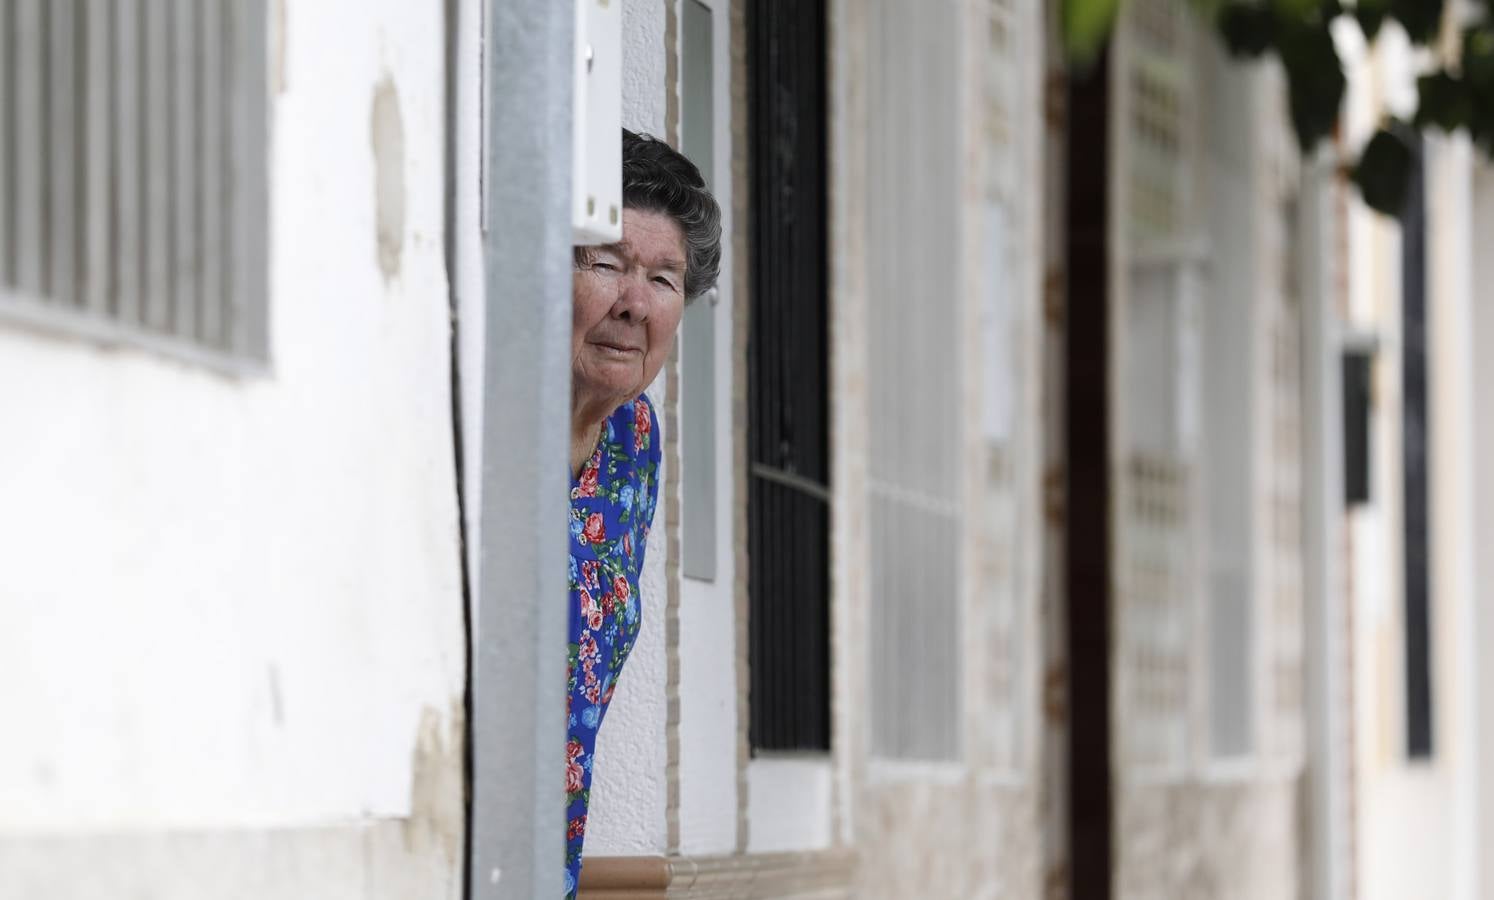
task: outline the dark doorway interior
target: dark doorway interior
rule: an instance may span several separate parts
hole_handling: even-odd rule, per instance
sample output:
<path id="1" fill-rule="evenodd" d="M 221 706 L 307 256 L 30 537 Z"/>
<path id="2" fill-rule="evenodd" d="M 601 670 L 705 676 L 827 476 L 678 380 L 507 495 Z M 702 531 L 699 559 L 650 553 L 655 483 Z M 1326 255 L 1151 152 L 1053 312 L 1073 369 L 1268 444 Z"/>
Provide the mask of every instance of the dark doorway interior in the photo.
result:
<path id="1" fill-rule="evenodd" d="M 1107 53 L 1086 73 L 1074 73 L 1068 97 L 1067 185 L 1066 446 L 1068 463 L 1066 533 L 1066 561 L 1070 737 L 1069 755 L 1070 871 L 1072 900 L 1109 900 L 1113 860 L 1110 700 L 1111 562 L 1110 404 L 1109 215 L 1110 77 Z"/>

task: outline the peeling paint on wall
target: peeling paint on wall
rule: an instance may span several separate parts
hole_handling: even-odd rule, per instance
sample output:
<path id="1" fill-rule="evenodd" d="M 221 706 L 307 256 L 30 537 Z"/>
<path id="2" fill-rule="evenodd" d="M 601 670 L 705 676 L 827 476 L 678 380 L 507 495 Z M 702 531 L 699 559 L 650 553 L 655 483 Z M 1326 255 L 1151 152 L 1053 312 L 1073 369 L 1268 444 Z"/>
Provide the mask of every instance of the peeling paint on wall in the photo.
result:
<path id="1" fill-rule="evenodd" d="M 445 716 L 430 706 L 423 710 L 413 751 L 410 815 L 404 822 L 405 849 L 411 856 L 422 857 L 438 852 L 443 860 L 455 867 L 460 861 L 465 816 L 463 774 L 464 708 L 463 697 L 453 699 Z"/>
<path id="2" fill-rule="evenodd" d="M 397 88 L 391 77 L 386 75 L 375 88 L 371 116 L 371 140 L 375 163 L 376 231 L 379 264 L 386 282 L 399 275 L 405 225 L 405 198 L 404 169 L 405 161 L 404 130 Z"/>

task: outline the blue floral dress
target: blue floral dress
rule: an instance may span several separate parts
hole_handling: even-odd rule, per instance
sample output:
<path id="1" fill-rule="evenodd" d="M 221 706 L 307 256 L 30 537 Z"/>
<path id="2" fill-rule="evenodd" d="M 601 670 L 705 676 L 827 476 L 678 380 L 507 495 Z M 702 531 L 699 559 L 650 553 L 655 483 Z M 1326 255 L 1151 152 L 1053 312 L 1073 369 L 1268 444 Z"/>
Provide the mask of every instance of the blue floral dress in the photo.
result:
<path id="1" fill-rule="evenodd" d="M 657 419 L 648 397 L 642 396 L 620 407 L 605 421 L 596 452 L 572 481 L 570 517 L 568 687 L 567 701 L 568 737 L 566 752 L 567 838 L 565 887 L 567 900 L 576 896 L 591 788 L 596 737 L 626 659 L 634 646 L 643 619 L 638 580 L 657 497 L 660 454 Z"/>

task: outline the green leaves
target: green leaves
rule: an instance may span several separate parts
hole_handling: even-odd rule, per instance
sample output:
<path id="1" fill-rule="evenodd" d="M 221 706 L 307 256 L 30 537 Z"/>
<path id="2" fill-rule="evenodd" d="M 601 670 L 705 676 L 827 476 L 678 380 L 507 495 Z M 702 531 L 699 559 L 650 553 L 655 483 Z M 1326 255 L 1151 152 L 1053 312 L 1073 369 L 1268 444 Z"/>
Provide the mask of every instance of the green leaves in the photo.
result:
<path id="1" fill-rule="evenodd" d="M 1413 123 L 1419 128 L 1435 127 L 1447 132 L 1466 129 L 1472 140 L 1494 159 L 1494 30 L 1486 23 L 1465 29 L 1463 36 L 1460 66 L 1455 69 L 1446 69 L 1423 76 L 1418 80 L 1419 105 Z"/>
<path id="2" fill-rule="evenodd" d="M 1222 8 L 1218 16 L 1218 27 L 1226 46 L 1233 56 L 1255 58 L 1264 54 L 1274 46 L 1277 39 L 1275 14 L 1270 8 L 1253 4 L 1231 3 Z"/>
<path id="3" fill-rule="evenodd" d="M 1467 82 L 1459 76 L 1445 70 L 1421 77 L 1418 82 L 1419 92 L 1419 103 L 1414 122 L 1419 127 L 1435 126 L 1447 131 L 1455 130 L 1471 119 L 1473 111 L 1473 95 Z"/>
<path id="4" fill-rule="evenodd" d="M 1237 57 L 1259 58 L 1271 53 L 1279 56 L 1287 75 L 1292 125 L 1304 151 L 1333 134 L 1348 87 L 1331 29 L 1339 18 L 1352 18 L 1372 43 L 1390 21 L 1400 23 L 1415 45 L 1426 46 L 1437 42 L 1449 3 L 1445 0 L 1190 0 L 1201 15 L 1212 19 L 1225 46 Z M 1479 0 L 1476 20 L 1464 30 L 1459 64 L 1419 78 L 1419 107 L 1410 125 L 1395 122 L 1372 138 L 1351 176 L 1372 208 L 1397 215 L 1404 205 L 1413 159 L 1404 128 L 1438 128 L 1450 132 L 1462 129 L 1494 160 L 1494 0 Z M 1090 65 L 1110 38 L 1121 4 L 1132 0 L 1063 0 L 1063 26 L 1068 51 L 1077 65 Z"/>
<path id="5" fill-rule="evenodd" d="M 1321 21 L 1307 26 L 1295 24 L 1284 27 L 1277 49 L 1287 74 L 1293 125 L 1302 149 L 1307 152 L 1332 133 L 1337 121 L 1347 87 L 1347 82 L 1327 21 Z"/>
<path id="6" fill-rule="evenodd" d="M 1461 66 L 1469 81 L 1486 94 L 1494 94 L 1494 31 L 1486 19 L 1483 24 L 1467 28 L 1464 33 L 1463 38 Z"/>
<path id="7" fill-rule="evenodd" d="M 1413 171 L 1414 155 L 1412 148 L 1402 136 L 1404 126 L 1393 125 L 1378 132 L 1367 145 L 1358 163 L 1352 170 L 1351 179 L 1359 188 L 1366 203 L 1372 208 L 1387 215 L 1399 216 L 1405 207 Z"/>
<path id="8" fill-rule="evenodd" d="M 1065 46 L 1072 63 L 1082 68 L 1092 65 L 1100 51 L 1109 40 L 1119 11 L 1120 0 L 1062 0 L 1062 24 Z"/>
<path id="9" fill-rule="evenodd" d="M 1329 27 L 1342 12 L 1337 0 L 1270 0 L 1264 3 L 1245 0 L 1228 0 L 1217 10 L 1216 23 L 1227 49 L 1235 56 L 1255 58 L 1274 51 L 1281 59 L 1288 76 L 1291 114 L 1295 131 L 1303 148 L 1308 150 L 1333 132 L 1347 87 L 1347 83 Z"/>
<path id="10" fill-rule="evenodd" d="M 1378 35 L 1380 29 L 1390 14 L 1391 0 L 1360 0 L 1354 7 L 1353 13 L 1367 40 L 1373 42 Z"/>
<path id="11" fill-rule="evenodd" d="M 1441 24 L 1444 10 L 1444 0 L 1388 0 L 1389 12 L 1405 29 L 1414 43 L 1425 44 L 1435 39 Z"/>
<path id="12" fill-rule="evenodd" d="M 1471 138 L 1494 160 L 1494 28 L 1486 18 L 1483 23 L 1469 28 L 1464 32 L 1461 64 L 1464 99 L 1469 108 L 1466 122 Z"/>

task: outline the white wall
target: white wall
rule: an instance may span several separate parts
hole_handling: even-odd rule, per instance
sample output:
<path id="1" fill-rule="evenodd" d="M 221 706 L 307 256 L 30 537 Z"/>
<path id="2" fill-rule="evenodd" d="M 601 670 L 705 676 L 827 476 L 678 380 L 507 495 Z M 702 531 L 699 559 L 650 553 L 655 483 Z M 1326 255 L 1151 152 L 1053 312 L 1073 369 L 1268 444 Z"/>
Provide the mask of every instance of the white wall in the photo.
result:
<path id="1" fill-rule="evenodd" d="M 1477 620 L 1473 638 L 1483 648 L 1494 647 L 1494 554 L 1488 551 L 1494 547 L 1494 473 L 1484 461 L 1494 458 L 1494 356 L 1486 351 L 1473 353 L 1472 364 L 1473 483 L 1470 495 L 1475 517 L 1472 543 L 1475 593 L 1472 604 Z M 1494 686 L 1494 654 L 1479 655 L 1476 724 L 1478 747 L 1474 769 L 1479 772 L 1475 832 L 1478 836 L 1476 881 L 1478 898 L 1494 898 Z M 1494 347 L 1494 254 L 1487 251 L 1494 246 L 1494 168 L 1483 162 L 1476 168 L 1473 193 L 1474 221 L 1470 236 L 1472 285 L 1470 337 L 1475 348 Z"/>
<path id="2" fill-rule="evenodd" d="M 1477 735 L 1478 648 L 1474 602 L 1474 510 L 1470 500 L 1477 457 L 1472 454 L 1474 354 L 1472 307 L 1473 147 L 1464 137 L 1431 139 L 1428 159 L 1429 231 L 1428 267 L 1431 454 L 1432 630 L 1434 721 L 1437 761 L 1449 785 L 1448 806 L 1441 812 L 1449 837 L 1444 852 L 1450 880 L 1449 900 L 1472 900 L 1476 865 L 1475 811 L 1478 790 Z"/>
<path id="3" fill-rule="evenodd" d="M 738 426 L 733 413 L 734 373 L 732 221 L 732 111 L 730 0 L 709 0 L 713 24 L 712 63 L 714 161 L 696 160 L 704 168 L 708 163 L 714 174 L 713 193 L 723 212 L 722 261 L 715 298 L 703 297 L 693 302 L 705 305 L 695 312 L 711 317 L 715 370 L 707 381 L 691 381 L 691 373 L 681 372 L 680 393 L 704 391 L 711 393 L 715 444 L 715 580 L 681 579 L 679 613 L 679 850 L 688 855 L 725 854 L 738 847 L 738 700 L 736 591 L 736 511 L 734 464 Z M 681 458 L 694 459 L 687 445 L 689 429 L 681 428 Z M 693 535 L 683 532 L 680 539 L 687 545 Z M 681 65 L 682 80 L 689 75 Z"/>
<path id="4" fill-rule="evenodd" d="M 469 582 L 475 592 L 479 584 L 482 438 L 485 322 L 486 318 L 482 161 L 484 116 L 483 112 L 485 80 L 483 69 L 483 37 L 485 0 L 457 0 L 451 52 L 456 74 L 450 119 L 454 149 L 452 156 L 452 233 L 448 237 L 453 254 L 449 276 L 456 300 L 457 368 L 460 385 L 461 447 L 465 470 L 462 485 L 466 527 Z"/>
<path id="5" fill-rule="evenodd" d="M 0 445 L 0 545 L 12 548 L 0 570 L 0 704 L 8 721 L 0 759 L 0 896 L 83 896 L 89 878 L 162 897 L 202 895 L 202 875 L 239 873 L 221 896 L 252 888 L 257 896 L 402 896 L 398 877 L 425 866 L 424 894 L 452 893 L 461 858 L 460 754 L 463 636 L 451 419 L 447 280 L 444 269 L 444 20 L 440 6 L 381 0 L 288 0 L 283 4 L 282 91 L 272 97 L 272 370 L 265 376 L 229 378 L 130 350 L 104 351 L 77 341 L 0 329 L 0 415 L 11 438 Z M 375 194 L 377 151 L 405 205 L 396 270 L 381 274 Z M 370 115 L 379 87 L 397 96 L 398 120 L 375 135 Z"/>

